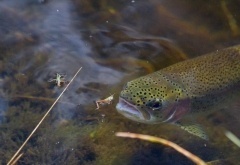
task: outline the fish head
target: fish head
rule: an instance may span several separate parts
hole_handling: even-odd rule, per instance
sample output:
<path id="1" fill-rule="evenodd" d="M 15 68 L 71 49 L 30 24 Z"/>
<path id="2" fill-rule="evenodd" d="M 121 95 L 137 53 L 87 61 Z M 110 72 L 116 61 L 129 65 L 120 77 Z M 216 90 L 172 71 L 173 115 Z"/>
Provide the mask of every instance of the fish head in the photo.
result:
<path id="1" fill-rule="evenodd" d="M 130 119 L 138 122 L 151 124 L 165 122 L 174 122 L 180 119 L 189 109 L 189 102 L 187 99 L 183 99 L 185 96 L 183 91 L 180 86 L 170 81 L 164 76 L 152 74 L 147 76 L 141 77 L 132 81 L 128 82 L 124 87 L 120 94 L 118 103 L 116 107 L 119 113 Z"/>

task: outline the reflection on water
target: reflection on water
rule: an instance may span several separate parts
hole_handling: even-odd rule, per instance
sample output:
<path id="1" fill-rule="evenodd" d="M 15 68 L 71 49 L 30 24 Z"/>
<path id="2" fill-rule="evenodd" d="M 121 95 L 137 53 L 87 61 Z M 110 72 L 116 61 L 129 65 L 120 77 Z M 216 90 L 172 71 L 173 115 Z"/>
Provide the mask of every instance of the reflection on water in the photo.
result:
<path id="1" fill-rule="evenodd" d="M 119 91 L 126 82 L 139 76 L 162 68 L 179 61 L 239 42 L 239 36 L 233 36 L 228 25 L 228 18 L 215 2 L 206 3 L 202 2 L 198 3 L 186 0 L 182 2 L 176 1 L 125 1 L 114 2 L 106 0 L 94 1 L 65 0 L 41 1 L 12 0 L 0 2 L 0 61 L 0 147 L 0 163 L 5 164 L 10 159 L 63 89 L 47 82 L 58 73 L 66 73 L 66 79 L 70 80 L 79 67 L 83 67 L 80 73 L 63 96 L 52 112 L 24 148 L 19 164 L 62 164 L 69 162 L 68 164 L 185 164 L 191 164 L 191 162 L 177 153 L 167 148 L 153 144 L 131 140 L 116 138 L 113 134 L 118 131 L 128 131 L 148 134 L 165 137 L 187 148 L 207 161 L 232 157 L 239 154 L 239 149 L 224 136 L 223 129 L 229 129 L 240 138 L 240 132 L 238 131 L 239 121 L 233 116 L 238 116 L 239 105 L 231 103 L 232 111 L 227 108 L 223 112 L 200 118 L 207 127 L 211 137 L 209 142 L 202 141 L 182 132 L 173 126 L 140 124 L 125 119 L 116 112 L 115 107 Z M 115 99 L 112 104 L 96 110 L 95 100 L 106 98 L 115 92 Z M 229 11 L 234 11 L 237 24 L 240 19 L 236 7 L 238 3 L 233 1 L 225 4 Z M 207 13 L 208 17 L 202 13 Z"/>

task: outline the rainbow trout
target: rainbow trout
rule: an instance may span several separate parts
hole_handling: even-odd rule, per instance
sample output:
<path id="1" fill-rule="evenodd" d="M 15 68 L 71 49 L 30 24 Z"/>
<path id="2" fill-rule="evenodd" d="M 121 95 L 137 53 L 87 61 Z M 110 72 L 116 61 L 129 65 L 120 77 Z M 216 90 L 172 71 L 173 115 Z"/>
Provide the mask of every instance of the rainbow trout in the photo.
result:
<path id="1" fill-rule="evenodd" d="M 219 101 L 219 95 L 240 84 L 240 45 L 231 47 L 181 62 L 180 62 L 158 71 L 128 82 L 120 94 L 119 101 L 116 107 L 118 111 L 126 117 L 135 121 L 145 123 L 164 123 L 162 122 L 176 123 L 187 114 L 207 111 L 207 107 L 215 102 Z M 190 133 L 195 134 L 198 130 L 199 134 L 197 136 L 206 139 L 204 132 L 200 130 L 198 126 L 194 125 L 189 127 L 185 125 L 181 127 Z"/>

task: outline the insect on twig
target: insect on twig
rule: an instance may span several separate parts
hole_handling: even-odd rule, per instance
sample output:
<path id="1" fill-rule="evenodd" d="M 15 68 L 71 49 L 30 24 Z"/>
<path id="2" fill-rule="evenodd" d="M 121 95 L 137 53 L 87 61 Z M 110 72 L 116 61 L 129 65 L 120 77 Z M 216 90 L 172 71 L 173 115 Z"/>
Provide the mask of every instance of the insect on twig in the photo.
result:
<path id="1" fill-rule="evenodd" d="M 62 84 L 66 83 L 65 79 L 65 75 L 57 73 L 56 74 L 56 78 L 55 79 L 51 79 L 47 82 L 53 82 L 54 81 L 59 88 L 60 86 L 61 88 Z"/>
<path id="2" fill-rule="evenodd" d="M 113 94 L 108 97 L 102 100 L 99 100 L 95 101 L 97 106 L 96 110 L 97 109 L 101 108 L 100 107 L 100 105 L 111 104 L 111 103 L 114 98 L 113 96 L 115 95 Z"/>

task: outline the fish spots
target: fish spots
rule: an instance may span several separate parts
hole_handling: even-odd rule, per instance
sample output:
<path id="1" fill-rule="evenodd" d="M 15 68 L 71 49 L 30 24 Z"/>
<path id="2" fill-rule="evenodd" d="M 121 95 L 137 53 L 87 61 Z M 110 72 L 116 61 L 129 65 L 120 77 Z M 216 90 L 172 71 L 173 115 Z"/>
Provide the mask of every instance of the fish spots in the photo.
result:
<path id="1" fill-rule="evenodd" d="M 220 94 L 232 87 L 240 83 L 240 46 L 232 47 L 195 58 L 178 63 L 170 66 L 161 70 L 136 79 L 127 83 L 119 96 L 131 104 L 137 107 L 140 112 L 144 113 L 148 112 L 151 116 L 151 120 L 158 121 L 162 121 L 164 117 L 163 112 L 167 114 L 173 111 L 171 107 L 176 104 L 176 105 L 183 100 L 187 99 L 191 99 L 191 112 L 202 112 L 207 111 L 209 107 L 222 100 Z M 159 112 L 155 110 L 159 108 Z"/>
<path id="2" fill-rule="evenodd" d="M 207 135 L 201 126 L 197 124 L 188 125 L 184 125 L 178 124 L 180 127 L 181 128 L 186 131 L 189 132 L 189 133 L 199 137 L 203 139 L 208 140 L 208 136 Z"/>
<path id="3" fill-rule="evenodd" d="M 205 55 L 173 65 L 162 70 L 170 75 L 170 79 L 175 80 L 183 85 L 188 92 L 194 95 L 204 95 L 211 92 L 213 93 L 225 90 L 227 88 L 229 88 L 236 84 L 240 82 L 240 53 L 238 48 L 240 46 L 233 47 L 216 52 Z"/>

